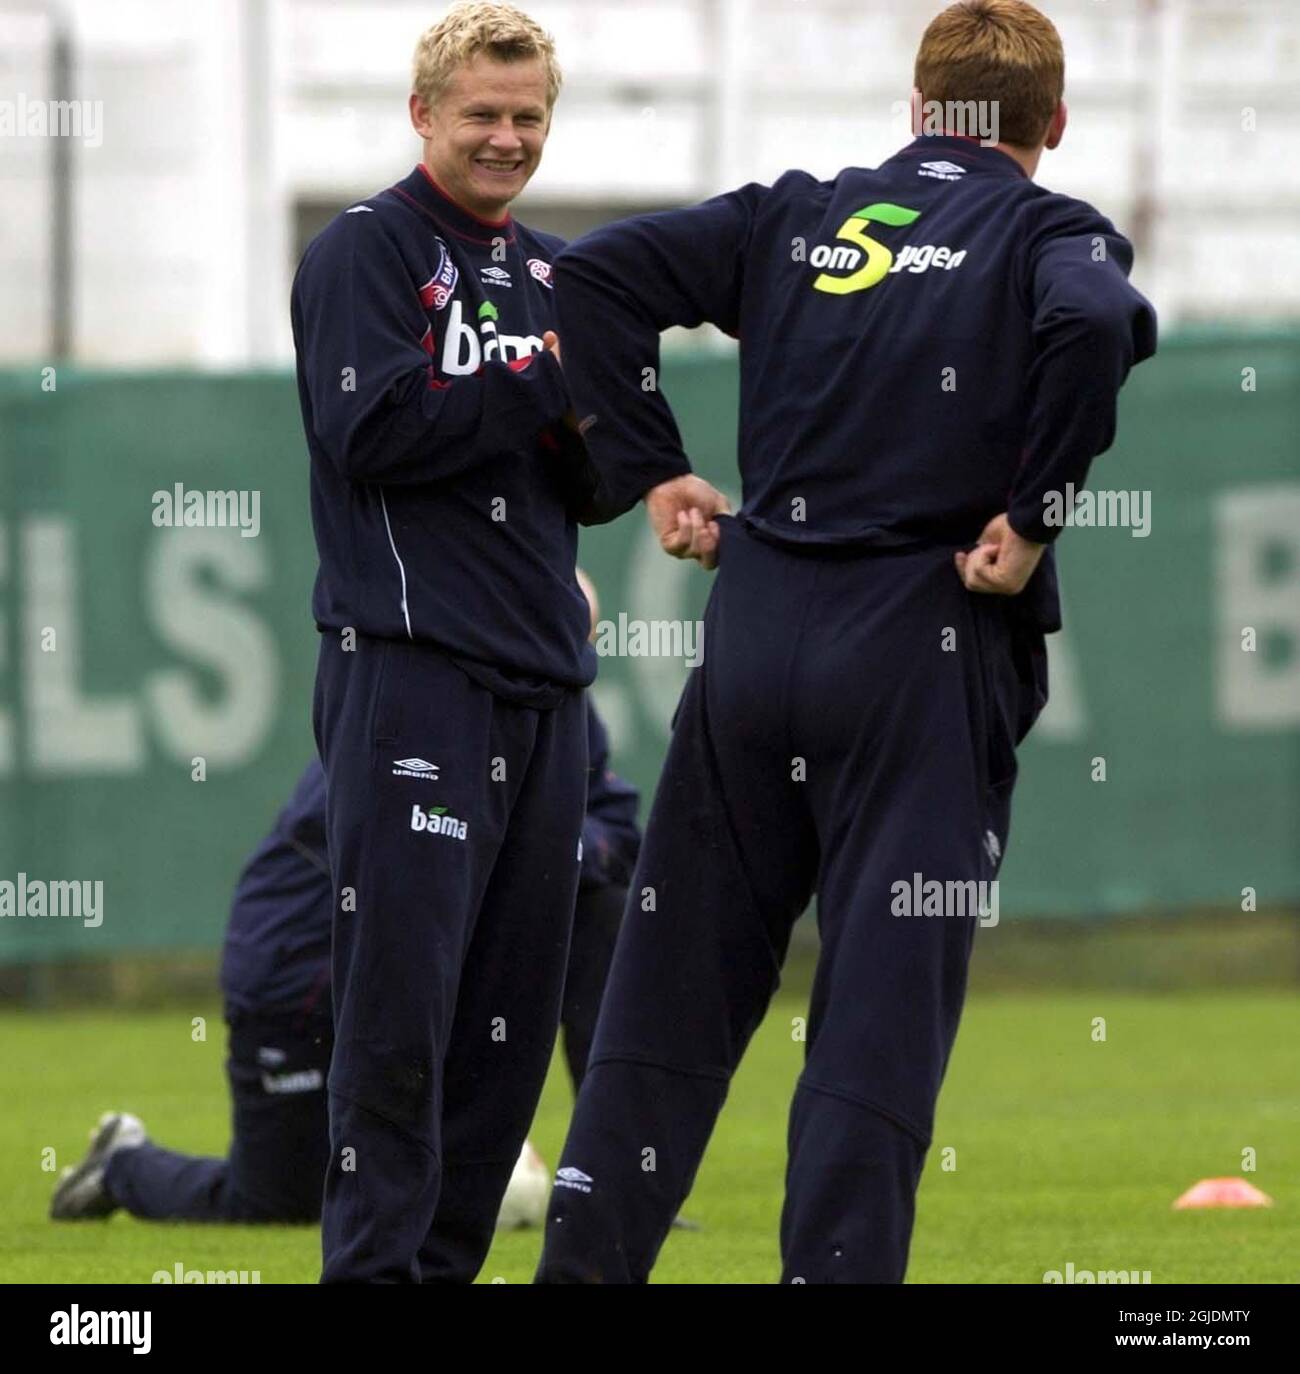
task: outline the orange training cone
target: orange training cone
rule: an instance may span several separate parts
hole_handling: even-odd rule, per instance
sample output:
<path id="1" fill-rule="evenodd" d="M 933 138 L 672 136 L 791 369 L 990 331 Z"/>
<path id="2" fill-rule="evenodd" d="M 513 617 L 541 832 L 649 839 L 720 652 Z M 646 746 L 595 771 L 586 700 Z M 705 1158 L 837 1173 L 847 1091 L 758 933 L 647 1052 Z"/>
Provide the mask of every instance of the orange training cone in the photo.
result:
<path id="1" fill-rule="evenodd" d="M 1189 1189 L 1173 1203 L 1173 1209 L 1216 1208 L 1240 1208 L 1273 1206 L 1273 1199 L 1241 1177 L 1225 1177 L 1202 1180 Z"/>

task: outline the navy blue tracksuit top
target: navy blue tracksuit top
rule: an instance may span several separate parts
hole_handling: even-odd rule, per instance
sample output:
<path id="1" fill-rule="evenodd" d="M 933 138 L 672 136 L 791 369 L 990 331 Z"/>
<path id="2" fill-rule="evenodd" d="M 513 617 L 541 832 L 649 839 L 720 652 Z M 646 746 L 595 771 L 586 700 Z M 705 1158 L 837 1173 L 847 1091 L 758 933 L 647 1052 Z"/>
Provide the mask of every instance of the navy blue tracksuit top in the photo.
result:
<path id="1" fill-rule="evenodd" d="M 419 165 L 406 179 L 338 216 L 308 245 L 294 282 L 291 306 L 299 394 L 311 458 L 311 509 L 320 562 L 312 605 L 317 627 L 432 643 L 490 689 L 537 686 L 582 687 L 595 677 L 587 606 L 574 578 L 578 535 L 566 473 L 582 444 L 560 421 L 570 404 L 560 367 L 541 339 L 555 322 L 551 262 L 563 241 L 528 229 L 510 217 L 491 225 L 457 206 Z"/>
<path id="2" fill-rule="evenodd" d="M 740 340 L 739 462 L 744 496 L 740 519 L 758 537 L 813 551 L 973 543 L 988 519 L 1005 511 L 1018 534 L 1050 544 L 1060 529 L 1044 524 L 1044 494 L 1082 488 L 1092 459 L 1114 441 L 1117 393 L 1131 366 L 1155 352 L 1155 312 L 1128 281 L 1132 246 L 1097 209 L 1033 183 L 1010 156 L 966 138 L 921 137 L 875 169 L 849 168 L 827 183 L 791 170 L 769 188 L 755 183 L 687 209 L 646 215 L 600 228 L 569 246 L 556 261 L 555 276 L 565 360 L 592 460 L 582 519 L 613 519 L 656 483 L 690 470 L 663 392 L 645 382 L 658 366 L 658 333 L 666 327 L 711 322 Z M 1041 629 L 1060 628 L 1051 550 L 1019 601 Z"/>

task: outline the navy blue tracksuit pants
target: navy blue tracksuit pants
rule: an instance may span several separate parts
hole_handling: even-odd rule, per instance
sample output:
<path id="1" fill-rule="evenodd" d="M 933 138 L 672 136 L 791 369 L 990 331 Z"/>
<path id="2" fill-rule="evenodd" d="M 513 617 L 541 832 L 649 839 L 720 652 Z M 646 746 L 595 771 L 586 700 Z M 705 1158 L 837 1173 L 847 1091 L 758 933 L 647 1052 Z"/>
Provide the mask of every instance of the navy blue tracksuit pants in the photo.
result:
<path id="1" fill-rule="evenodd" d="M 719 569 L 706 616 L 704 660 L 685 687 L 629 896 L 588 1068 L 560 1163 L 538 1278 L 543 1282 L 644 1282 L 693 1180 L 734 1071 L 777 986 L 792 925 L 816 892 L 822 945 L 807 1026 L 806 1061 L 792 1104 L 781 1247 L 785 1282 L 900 1282 L 906 1269 L 915 1193 L 932 1130 L 936 1100 L 961 1013 L 976 916 L 894 916 L 897 882 L 991 880 L 1006 844 L 1015 747 L 1046 699 L 1041 640 L 1007 599 L 967 593 L 955 572 L 951 547 L 818 558 L 758 541 L 738 520 L 723 516 Z"/>
<path id="2" fill-rule="evenodd" d="M 327 778 L 327 844 L 336 899 L 332 961 L 335 1043 L 329 1078 L 330 1142 L 322 1215 L 323 1282 L 470 1282 L 491 1244 L 499 1205 L 540 1096 L 556 1033 L 579 871 L 578 853 L 586 791 L 586 720 L 582 692 L 561 690 L 546 710 L 505 701 L 429 645 L 358 637 L 350 653 L 334 631 L 322 635 L 313 721 Z"/>
<path id="3" fill-rule="evenodd" d="M 227 1067 L 232 1099 L 232 1143 L 228 1159 L 189 1155 L 150 1143 L 111 1154 L 106 1169 L 106 1185 L 113 1198 L 137 1218 L 201 1222 L 312 1222 L 318 1218 L 327 1150 L 325 1090 L 332 1040 L 329 1012 L 321 1015 L 231 1013 Z"/>

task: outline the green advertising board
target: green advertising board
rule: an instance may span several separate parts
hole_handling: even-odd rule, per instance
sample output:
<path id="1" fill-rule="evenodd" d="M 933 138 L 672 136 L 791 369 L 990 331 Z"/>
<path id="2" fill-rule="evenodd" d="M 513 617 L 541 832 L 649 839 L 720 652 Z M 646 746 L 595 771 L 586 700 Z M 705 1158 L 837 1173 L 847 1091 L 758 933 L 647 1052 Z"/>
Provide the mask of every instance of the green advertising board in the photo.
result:
<path id="1" fill-rule="evenodd" d="M 308 606 L 316 562 L 308 515 L 307 461 L 291 376 L 46 372 L 0 377 L 0 913 L 32 902 L 33 884 L 103 884 L 96 914 L 79 919 L 0 914 L 0 963 L 126 952 L 215 949 L 236 874 L 311 754 L 310 708 L 316 641 Z M 1066 631 L 1052 640 L 1052 704 L 1022 752 L 1021 779 L 1000 896 L 1003 916 L 1066 916 L 1297 904 L 1300 884 L 1300 337 L 1221 335 L 1173 339 L 1132 378 L 1122 398 L 1119 442 L 1093 469 L 1092 487 L 1128 495 L 1144 526 L 1067 529 L 1060 544 Z M 605 620 L 694 621 L 701 617 L 710 575 L 662 556 L 637 510 L 614 525 L 583 532 L 581 560 L 597 581 Z M 615 767 L 643 788 L 645 814 L 686 665 L 681 656 L 603 656 L 596 697 L 612 731 Z M 729 355 L 670 356 L 661 375 L 697 468 L 736 497 L 736 363 Z M 155 523 L 177 499 L 190 491 L 243 493 L 243 527 Z"/>

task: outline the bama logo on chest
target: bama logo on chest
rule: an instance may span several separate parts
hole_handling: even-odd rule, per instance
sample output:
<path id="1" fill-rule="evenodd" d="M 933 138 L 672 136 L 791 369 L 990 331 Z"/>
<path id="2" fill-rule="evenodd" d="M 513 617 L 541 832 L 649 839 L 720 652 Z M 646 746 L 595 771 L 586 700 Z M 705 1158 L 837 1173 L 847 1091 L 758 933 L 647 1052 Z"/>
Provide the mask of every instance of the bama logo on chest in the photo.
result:
<path id="1" fill-rule="evenodd" d="M 542 337 L 534 334 L 516 335 L 501 332 L 498 325 L 500 310 L 490 301 L 484 301 L 477 308 L 474 326 L 468 322 L 464 303 L 458 298 L 451 302 L 443 323 L 441 348 L 437 356 L 438 367 L 443 375 L 459 376 L 474 374 L 485 362 L 497 360 L 509 363 L 524 359 L 543 349 Z"/>

